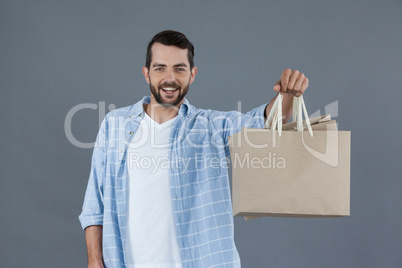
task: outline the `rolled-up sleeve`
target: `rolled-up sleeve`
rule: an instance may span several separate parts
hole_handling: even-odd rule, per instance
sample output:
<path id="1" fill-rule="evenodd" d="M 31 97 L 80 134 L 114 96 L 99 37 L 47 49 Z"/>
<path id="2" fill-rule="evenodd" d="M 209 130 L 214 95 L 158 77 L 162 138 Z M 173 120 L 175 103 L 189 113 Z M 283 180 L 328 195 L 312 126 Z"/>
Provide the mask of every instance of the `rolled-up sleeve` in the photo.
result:
<path id="1" fill-rule="evenodd" d="M 82 228 L 84 229 L 89 226 L 94 225 L 103 225 L 104 206 L 103 203 L 103 187 L 105 179 L 106 172 L 106 149 L 105 147 L 106 143 L 105 138 L 106 118 L 102 123 L 96 140 L 95 145 L 93 152 L 91 166 L 90 174 L 88 182 L 83 205 L 81 215 L 80 213 L 79 218 Z"/>

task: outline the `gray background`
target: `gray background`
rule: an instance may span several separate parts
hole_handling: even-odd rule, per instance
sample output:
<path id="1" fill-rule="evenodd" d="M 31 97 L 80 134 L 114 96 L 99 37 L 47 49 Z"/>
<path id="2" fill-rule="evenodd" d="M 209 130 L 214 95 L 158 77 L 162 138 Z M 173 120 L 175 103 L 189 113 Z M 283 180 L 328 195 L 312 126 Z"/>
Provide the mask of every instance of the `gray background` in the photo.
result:
<path id="1" fill-rule="evenodd" d="M 160 30 L 174 29 L 184 32 L 195 45 L 195 62 L 199 71 L 187 97 L 194 106 L 221 110 L 234 110 L 241 100 L 243 112 L 270 100 L 274 95 L 272 87 L 285 67 L 302 70 L 310 80 L 310 86 L 305 95 L 306 104 L 310 114 L 316 111 L 324 113 L 325 106 L 335 101 L 339 103 L 338 128 L 352 131 L 351 217 L 331 219 L 308 219 L 266 218 L 246 222 L 241 218 L 235 218 L 235 237 L 244 267 L 402 267 L 401 129 L 400 121 L 402 42 L 402 1 L 396 1 L 179 1 L 8 1 L 0 0 L 0 60 L 1 118 L 0 253 L 1 267 L 86 267 L 85 238 L 78 221 L 89 171 L 92 149 L 77 148 L 67 140 L 64 130 L 64 120 L 69 110 L 80 103 L 113 104 L 119 107 L 129 105 L 150 92 L 141 73 L 148 41 Z M 85 109 L 74 116 L 72 126 L 75 137 L 82 142 L 93 142 L 98 130 L 98 110 Z"/>

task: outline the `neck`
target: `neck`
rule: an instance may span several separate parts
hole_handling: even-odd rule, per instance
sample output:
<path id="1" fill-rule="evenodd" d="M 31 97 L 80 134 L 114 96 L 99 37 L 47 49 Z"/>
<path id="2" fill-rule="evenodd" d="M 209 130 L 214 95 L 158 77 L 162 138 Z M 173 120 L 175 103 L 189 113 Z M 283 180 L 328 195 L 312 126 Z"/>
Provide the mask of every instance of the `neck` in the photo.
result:
<path id="1" fill-rule="evenodd" d="M 180 107 L 183 102 L 183 101 L 177 105 L 176 106 L 168 107 L 163 106 L 158 103 L 154 100 L 153 101 L 151 96 L 151 102 L 148 104 L 144 104 L 144 111 L 154 120 L 158 123 L 161 124 L 172 119 L 178 115 L 178 112 Z"/>

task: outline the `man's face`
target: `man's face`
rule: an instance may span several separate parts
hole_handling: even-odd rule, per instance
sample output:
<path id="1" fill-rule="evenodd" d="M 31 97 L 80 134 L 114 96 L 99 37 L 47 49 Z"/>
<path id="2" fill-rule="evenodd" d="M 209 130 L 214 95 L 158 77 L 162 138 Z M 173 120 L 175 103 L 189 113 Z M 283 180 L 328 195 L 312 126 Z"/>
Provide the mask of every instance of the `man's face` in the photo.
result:
<path id="1" fill-rule="evenodd" d="M 173 46 L 166 46 L 156 42 L 152 47 L 152 59 L 149 70 L 145 67 L 143 67 L 143 73 L 147 81 L 150 85 L 152 95 L 151 98 L 151 103 L 158 103 L 166 107 L 177 106 L 181 105 L 190 85 L 194 80 L 197 70 L 195 66 L 191 71 L 187 56 L 187 49 L 183 49 Z"/>

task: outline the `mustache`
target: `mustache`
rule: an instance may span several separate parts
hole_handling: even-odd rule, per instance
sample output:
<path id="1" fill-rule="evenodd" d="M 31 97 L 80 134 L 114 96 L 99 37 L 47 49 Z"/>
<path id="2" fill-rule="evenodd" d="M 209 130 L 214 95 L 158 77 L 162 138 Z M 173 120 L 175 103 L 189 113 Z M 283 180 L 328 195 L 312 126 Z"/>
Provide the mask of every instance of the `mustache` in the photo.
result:
<path id="1" fill-rule="evenodd" d="M 181 88 L 180 84 L 179 84 L 175 82 L 164 82 L 166 83 L 162 83 L 159 87 L 159 88 L 168 87 L 177 88 Z"/>

